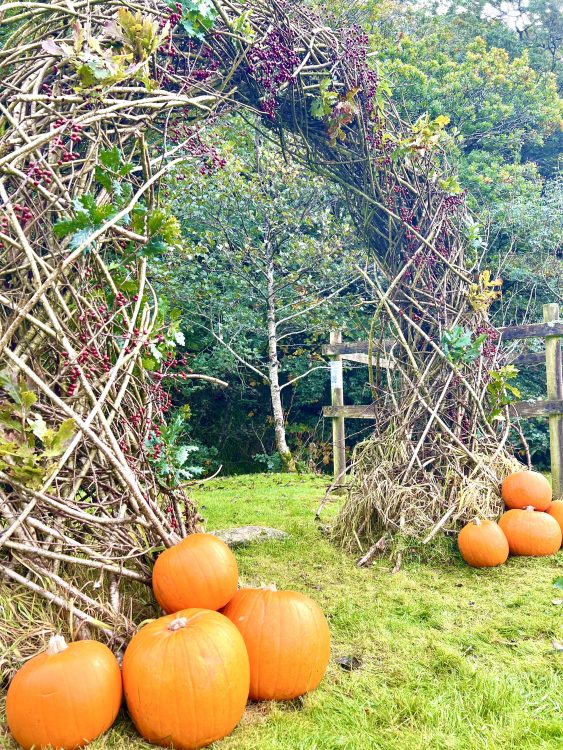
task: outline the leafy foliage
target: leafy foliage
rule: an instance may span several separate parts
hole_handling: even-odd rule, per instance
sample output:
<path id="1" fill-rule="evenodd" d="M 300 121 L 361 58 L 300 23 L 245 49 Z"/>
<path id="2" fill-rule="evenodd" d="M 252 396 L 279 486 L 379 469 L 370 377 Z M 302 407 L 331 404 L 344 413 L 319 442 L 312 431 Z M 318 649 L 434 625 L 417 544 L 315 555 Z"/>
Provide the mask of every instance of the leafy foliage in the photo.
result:
<path id="1" fill-rule="evenodd" d="M 203 40 L 206 33 L 212 29 L 217 17 L 217 11 L 212 0 L 179 0 L 182 10 L 181 25 L 189 37 L 195 38 Z M 177 3 L 173 2 L 169 6 L 174 9 Z M 242 24 L 244 28 L 244 22 Z"/>
<path id="2" fill-rule="evenodd" d="M 184 442 L 185 424 L 190 415 L 189 407 L 178 411 L 166 426 L 158 434 L 154 432 L 148 437 L 145 446 L 148 453 L 150 463 L 154 466 L 158 478 L 161 484 L 167 488 L 176 488 L 184 482 L 188 481 L 202 474 L 203 468 L 198 465 L 193 465 L 188 461 L 194 452 L 198 452 L 198 447 Z"/>
<path id="3" fill-rule="evenodd" d="M 441 340 L 442 349 L 446 357 L 452 362 L 458 364 L 471 364 L 480 356 L 483 345 L 487 338 L 487 335 L 483 333 L 473 338 L 472 332 L 458 325 L 443 333 Z"/>
<path id="4" fill-rule="evenodd" d="M 73 24 L 72 43 L 50 40 L 42 43 L 45 53 L 61 58 L 62 63 L 74 69 L 78 76 L 81 90 L 111 85 L 127 78 L 137 78 L 150 88 L 153 84 L 148 72 L 148 61 L 167 34 L 167 28 L 161 29 L 157 21 L 142 15 L 140 11 L 135 14 L 124 8 L 120 8 L 112 22 L 106 25 L 104 33 L 97 37 L 92 35 L 89 28 L 82 26 L 78 21 Z"/>
<path id="5" fill-rule="evenodd" d="M 489 400 L 489 420 L 492 421 L 501 417 L 504 407 L 522 398 L 521 391 L 514 385 L 510 382 L 516 379 L 518 375 L 518 369 L 512 365 L 505 365 L 497 371 L 489 371 L 490 381 L 487 387 L 487 391 Z"/>
<path id="6" fill-rule="evenodd" d="M 74 420 L 70 419 L 63 420 L 57 428 L 48 425 L 39 407 L 36 393 L 30 390 L 26 382 L 7 369 L 0 371 L 0 469 L 9 477 L 27 487 L 39 489 L 57 465 L 56 459 L 63 454 L 76 432 Z"/>

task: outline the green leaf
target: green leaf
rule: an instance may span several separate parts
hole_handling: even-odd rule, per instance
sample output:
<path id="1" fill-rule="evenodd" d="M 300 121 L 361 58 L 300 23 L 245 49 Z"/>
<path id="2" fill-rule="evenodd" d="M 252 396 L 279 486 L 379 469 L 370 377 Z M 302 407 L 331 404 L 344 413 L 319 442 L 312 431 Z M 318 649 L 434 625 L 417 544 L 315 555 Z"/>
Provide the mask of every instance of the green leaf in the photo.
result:
<path id="1" fill-rule="evenodd" d="M 76 428 L 74 420 L 70 418 L 62 422 L 57 431 L 48 442 L 49 443 L 43 455 L 51 457 L 62 455 L 70 443 L 76 432 Z"/>
<path id="2" fill-rule="evenodd" d="M 141 360 L 143 368 L 148 371 L 153 371 L 157 369 L 158 365 L 156 359 L 149 357 L 145 357 Z"/>
<path id="3" fill-rule="evenodd" d="M 553 587 L 557 589 L 563 590 L 563 576 L 560 576 L 555 579 L 553 583 Z"/>
<path id="4" fill-rule="evenodd" d="M 22 405 L 25 410 L 29 409 L 33 404 L 37 402 L 37 396 L 34 392 L 30 391 L 21 391 L 21 399 Z"/>
<path id="5" fill-rule="evenodd" d="M 5 369 L 0 372 L 0 386 L 16 404 L 20 405 L 21 403 L 20 389 L 16 378 L 11 371 Z"/>
<path id="6" fill-rule="evenodd" d="M 189 37 L 194 37 L 203 40 L 205 35 L 213 26 L 217 17 L 217 11 L 212 0 L 180 0 L 183 10 L 181 24 Z M 170 3 L 169 7 L 175 9 L 175 3 Z"/>
<path id="7" fill-rule="evenodd" d="M 23 432 L 22 422 L 14 416 L 14 407 L 7 407 L 0 409 L 0 425 L 11 430 L 15 430 L 19 432 Z"/>
<path id="8" fill-rule="evenodd" d="M 34 435 L 43 442 L 45 434 L 49 431 L 46 423 L 44 419 L 41 414 L 37 414 L 35 420 L 29 420 L 28 423 L 31 428 Z"/>
<path id="9" fill-rule="evenodd" d="M 74 233 L 70 242 L 69 247 L 74 250 L 80 247 L 83 243 L 86 249 L 91 243 L 89 242 L 90 238 L 94 233 L 94 228 L 86 228 L 78 231 Z"/>
<path id="10" fill-rule="evenodd" d="M 116 172 L 120 169 L 122 162 L 120 151 L 116 145 L 112 149 L 102 150 L 99 155 L 99 160 L 103 166 L 115 172 Z"/>

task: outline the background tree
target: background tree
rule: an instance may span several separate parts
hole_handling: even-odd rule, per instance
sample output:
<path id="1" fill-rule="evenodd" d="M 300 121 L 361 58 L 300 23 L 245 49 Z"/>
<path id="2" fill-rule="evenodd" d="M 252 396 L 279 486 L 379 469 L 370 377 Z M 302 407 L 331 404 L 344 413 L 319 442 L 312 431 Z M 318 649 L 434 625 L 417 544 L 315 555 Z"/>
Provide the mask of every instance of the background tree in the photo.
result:
<path id="1" fill-rule="evenodd" d="M 360 249 L 354 245 L 351 224 L 334 191 L 285 158 L 278 148 L 252 137 L 244 137 L 240 119 L 230 128 L 231 144 L 225 168 L 203 179 L 195 173 L 173 175 L 168 192 L 175 214 L 181 219 L 185 240 L 183 253 L 167 260 L 166 293 L 173 304 L 182 309 L 197 339 L 203 335 L 225 350 L 214 364 L 227 379 L 241 368 L 246 371 L 249 388 L 261 383 L 268 388 L 275 447 L 285 470 L 296 469 L 286 432 L 287 407 L 303 379 L 327 368 L 319 353 L 319 340 L 325 338 L 332 322 L 346 317 L 357 272 L 352 269 L 352 260 L 358 260 Z M 229 135 L 228 128 L 221 129 L 222 136 Z"/>

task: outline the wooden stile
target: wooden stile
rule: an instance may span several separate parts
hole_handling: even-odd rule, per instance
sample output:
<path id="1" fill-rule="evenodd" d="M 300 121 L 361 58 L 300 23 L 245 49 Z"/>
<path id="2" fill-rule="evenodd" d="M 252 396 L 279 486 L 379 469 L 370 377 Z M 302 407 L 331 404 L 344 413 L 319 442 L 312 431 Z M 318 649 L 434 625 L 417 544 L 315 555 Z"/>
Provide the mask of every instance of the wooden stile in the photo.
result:
<path id="1" fill-rule="evenodd" d="M 542 365 L 546 366 L 547 398 L 533 401 L 521 401 L 510 406 L 511 415 L 520 418 L 547 417 L 549 421 L 551 473 L 554 499 L 563 497 L 563 366 L 561 340 L 563 336 L 563 323 L 560 319 L 560 309 L 558 304 L 552 303 L 543 306 L 543 323 L 509 326 L 498 329 L 503 341 L 533 338 L 545 338 L 545 352 L 526 352 L 514 358 L 513 365 L 520 367 Z M 342 331 L 332 331 L 330 337 L 330 344 L 323 347 L 323 353 L 331 358 L 331 407 L 323 407 L 323 416 L 333 420 L 334 477 L 342 481 L 346 471 L 345 448 L 345 419 L 356 419 L 375 420 L 376 408 L 375 404 L 355 405 L 344 405 L 344 396 L 342 359 L 368 365 L 369 361 L 369 341 L 342 342 Z M 393 369 L 393 360 L 391 356 L 387 358 L 380 358 L 377 364 L 386 369 Z M 392 340 L 384 340 L 385 349 L 390 351 L 393 345 Z M 377 363 L 372 356 L 372 365 Z"/>

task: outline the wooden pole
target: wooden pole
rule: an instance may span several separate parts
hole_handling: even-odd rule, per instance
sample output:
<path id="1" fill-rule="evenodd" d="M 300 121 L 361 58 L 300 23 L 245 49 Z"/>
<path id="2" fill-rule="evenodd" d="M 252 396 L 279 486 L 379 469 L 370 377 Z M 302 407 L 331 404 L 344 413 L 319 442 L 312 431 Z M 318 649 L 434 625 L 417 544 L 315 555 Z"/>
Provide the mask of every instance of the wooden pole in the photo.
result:
<path id="1" fill-rule="evenodd" d="M 345 477 L 346 469 L 345 442 L 345 419 L 343 415 L 339 415 L 332 418 L 333 438 L 333 456 L 334 478 L 343 482 Z M 331 402 L 332 406 L 341 407 L 344 405 L 343 382 L 343 368 L 341 354 L 332 355 L 330 364 L 331 380 Z M 338 330 L 333 330 L 330 334 L 330 345 L 342 343 L 342 333 Z"/>
<path id="2" fill-rule="evenodd" d="M 549 417 L 551 473 L 554 499 L 559 499 L 563 497 L 563 414 L 554 414 Z M 563 381 L 561 340 L 556 336 L 545 336 L 547 393 L 548 400 L 563 400 Z M 543 318 L 545 323 L 552 323 L 559 320 L 560 310 L 559 305 L 555 303 L 543 305 Z"/>

